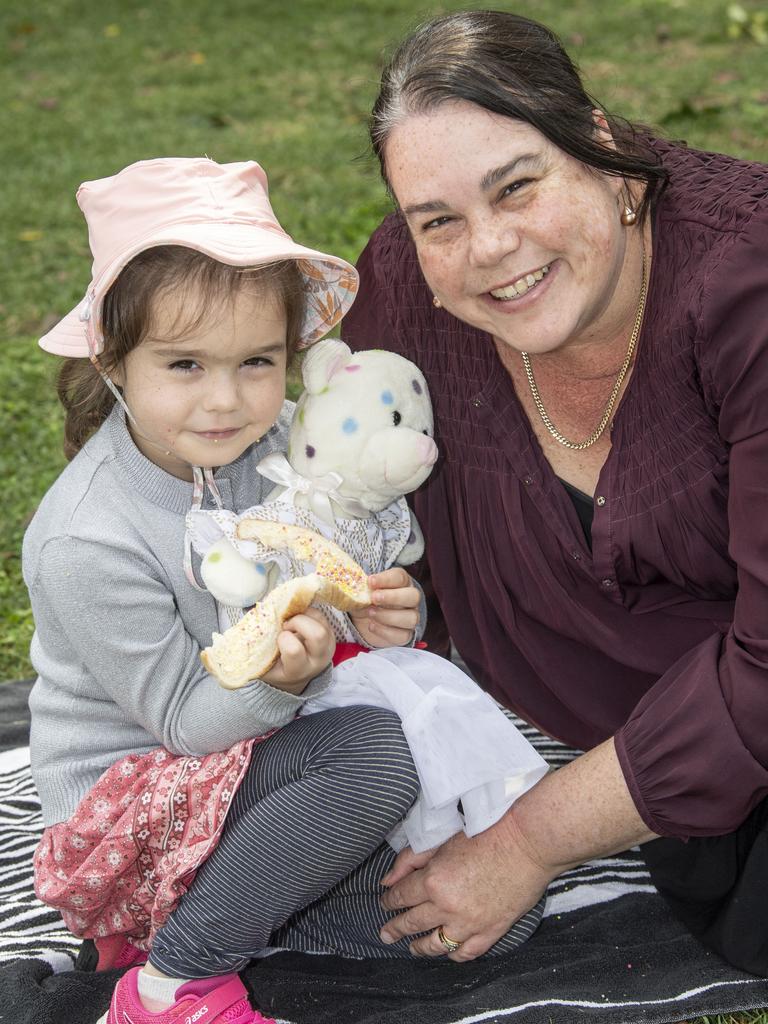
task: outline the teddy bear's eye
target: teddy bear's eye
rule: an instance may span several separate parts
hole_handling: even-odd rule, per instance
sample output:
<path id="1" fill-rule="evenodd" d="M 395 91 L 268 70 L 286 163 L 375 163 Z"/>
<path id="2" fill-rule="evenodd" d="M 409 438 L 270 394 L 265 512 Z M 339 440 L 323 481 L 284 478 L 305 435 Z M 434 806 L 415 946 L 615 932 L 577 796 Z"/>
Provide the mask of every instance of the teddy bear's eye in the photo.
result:
<path id="1" fill-rule="evenodd" d="M 393 421 L 395 426 L 397 426 L 401 423 L 402 417 L 398 410 L 393 411 Z"/>

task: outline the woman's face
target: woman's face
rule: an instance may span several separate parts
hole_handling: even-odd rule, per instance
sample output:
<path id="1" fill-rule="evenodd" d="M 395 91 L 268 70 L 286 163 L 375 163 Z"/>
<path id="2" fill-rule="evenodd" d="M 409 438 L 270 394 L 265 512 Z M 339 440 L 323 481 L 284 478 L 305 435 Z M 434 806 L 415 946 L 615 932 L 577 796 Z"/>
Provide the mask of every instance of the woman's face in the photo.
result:
<path id="1" fill-rule="evenodd" d="M 526 123 L 496 115 L 465 101 L 456 101 L 428 113 L 410 115 L 390 134 L 385 153 L 389 181 L 409 226 L 427 283 L 446 309 L 460 319 L 491 334 L 513 348 L 541 354 L 584 341 L 598 341 L 622 329 L 626 308 L 636 302 L 637 281 L 622 281 L 627 231 L 619 221 L 622 180 L 593 172 L 549 142 L 543 135 Z M 634 300 L 623 293 L 630 285 Z"/>

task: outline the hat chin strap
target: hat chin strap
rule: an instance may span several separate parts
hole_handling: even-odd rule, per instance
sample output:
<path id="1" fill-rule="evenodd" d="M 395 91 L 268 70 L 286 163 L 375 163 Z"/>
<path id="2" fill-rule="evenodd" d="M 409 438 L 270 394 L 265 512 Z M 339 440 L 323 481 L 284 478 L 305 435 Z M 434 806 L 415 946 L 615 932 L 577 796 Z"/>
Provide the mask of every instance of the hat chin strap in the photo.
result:
<path id="1" fill-rule="evenodd" d="M 223 509 L 223 501 L 212 471 L 210 467 L 203 468 L 192 464 L 177 456 L 182 464 L 191 468 L 193 476 L 193 491 L 190 511 L 201 510 L 206 487 L 209 491 L 217 508 Z M 175 454 L 145 434 L 125 401 L 121 392 L 101 366 L 97 355 L 92 352 L 90 358 L 102 379 L 134 427 L 149 444 L 168 455 Z M 191 536 L 189 530 L 185 528 L 184 553 L 184 570 L 189 581 L 198 591 L 204 591 L 195 578 L 193 569 Z"/>
<path id="2" fill-rule="evenodd" d="M 206 486 L 207 486 L 216 505 L 219 510 L 223 510 L 223 502 L 212 471 L 209 467 L 202 469 L 198 466 L 193 466 L 193 495 L 190 508 L 190 512 L 201 510 Z M 185 526 L 184 551 L 184 569 L 188 580 L 196 590 L 202 591 L 206 589 L 198 584 L 194 574 L 192 562 L 192 549 L 191 534 L 188 526 Z"/>

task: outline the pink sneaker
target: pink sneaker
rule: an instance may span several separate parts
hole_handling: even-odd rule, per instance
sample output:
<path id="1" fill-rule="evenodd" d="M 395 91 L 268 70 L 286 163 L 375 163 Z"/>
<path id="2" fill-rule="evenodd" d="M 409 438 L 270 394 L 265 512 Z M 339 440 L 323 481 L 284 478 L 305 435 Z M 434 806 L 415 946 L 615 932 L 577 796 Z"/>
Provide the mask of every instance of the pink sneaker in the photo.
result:
<path id="1" fill-rule="evenodd" d="M 138 994 L 137 977 L 140 968 L 136 967 L 126 973 L 117 983 L 109 1010 L 96 1024 L 189 1024 L 276 1024 L 273 1020 L 264 1016 L 251 1008 L 245 988 L 236 974 L 230 974 L 223 977 L 197 980 L 186 983 L 178 990 L 176 1002 L 170 1007 L 156 1014 L 144 1009 Z"/>

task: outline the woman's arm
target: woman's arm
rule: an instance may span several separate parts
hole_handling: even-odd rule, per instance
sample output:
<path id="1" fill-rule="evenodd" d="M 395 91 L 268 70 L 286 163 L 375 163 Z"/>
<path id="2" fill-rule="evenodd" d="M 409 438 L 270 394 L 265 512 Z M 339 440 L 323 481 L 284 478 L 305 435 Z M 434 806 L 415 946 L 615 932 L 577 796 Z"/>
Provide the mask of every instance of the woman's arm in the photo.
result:
<path id="1" fill-rule="evenodd" d="M 496 825 L 471 839 L 460 833 L 439 849 L 420 856 L 404 850 L 384 883 L 390 886 L 382 901 L 387 910 L 409 908 L 386 924 L 381 934 L 385 943 L 428 929 L 431 933 L 413 942 L 412 950 L 425 956 L 446 954 L 433 929 L 443 927 L 446 935 L 463 944 L 450 958 L 459 961 L 471 960 L 485 952 L 539 899 L 549 882 L 567 869 L 597 856 L 610 854 L 656 837 L 641 820 L 625 783 L 611 739 L 545 778 L 521 797 Z"/>
<path id="2" fill-rule="evenodd" d="M 615 738 L 617 752 L 631 794 L 646 826 L 661 834 L 683 837 L 725 834 L 736 829 L 768 791 L 768 481 L 768 213 L 763 205 L 739 231 L 724 232 L 718 244 L 723 257 L 710 263 L 701 283 L 696 354 L 699 386 L 722 439 L 728 446 L 727 552 L 736 569 L 737 587 L 732 622 L 683 655 L 641 699 Z M 762 176 L 768 189 L 768 174 Z"/>

